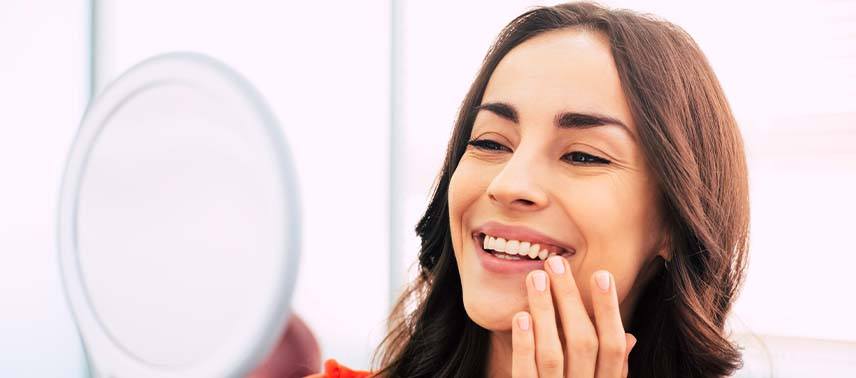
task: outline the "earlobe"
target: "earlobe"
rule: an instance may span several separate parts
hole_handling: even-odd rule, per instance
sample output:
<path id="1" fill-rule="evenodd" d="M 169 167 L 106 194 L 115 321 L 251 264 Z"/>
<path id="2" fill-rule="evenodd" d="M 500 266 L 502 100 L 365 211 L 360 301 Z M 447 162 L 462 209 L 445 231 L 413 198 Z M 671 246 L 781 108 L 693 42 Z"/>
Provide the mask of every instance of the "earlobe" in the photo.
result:
<path id="1" fill-rule="evenodd" d="M 668 231 L 661 232 L 662 237 L 661 237 L 657 247 L 657 256 L 659 256 L 667 263 L 671 261 L 672 257 L 672 248 L 671 235 Z"/>

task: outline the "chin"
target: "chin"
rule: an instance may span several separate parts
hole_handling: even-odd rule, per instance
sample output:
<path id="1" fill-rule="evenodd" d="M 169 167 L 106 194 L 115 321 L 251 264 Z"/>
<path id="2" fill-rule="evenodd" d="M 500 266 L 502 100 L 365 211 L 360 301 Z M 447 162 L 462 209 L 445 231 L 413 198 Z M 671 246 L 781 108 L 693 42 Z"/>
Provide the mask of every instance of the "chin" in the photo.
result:
<path id="1" fill-rule="evenodd" d="M 483 328 L 493 332 L 504 331 L 510 332 L 511 330 L 513 316 L 518 312 L 529 310 L 525 296 L 518 298 L 509 297 L 509 294 L 504 294 L 504 298 L 493 298 L 489 295 L 484 295 L 484 293 L 474 293 L 474 295 L 468 295 L 464 292 L 464 306 L 468 316 L 474 322 Z"/>

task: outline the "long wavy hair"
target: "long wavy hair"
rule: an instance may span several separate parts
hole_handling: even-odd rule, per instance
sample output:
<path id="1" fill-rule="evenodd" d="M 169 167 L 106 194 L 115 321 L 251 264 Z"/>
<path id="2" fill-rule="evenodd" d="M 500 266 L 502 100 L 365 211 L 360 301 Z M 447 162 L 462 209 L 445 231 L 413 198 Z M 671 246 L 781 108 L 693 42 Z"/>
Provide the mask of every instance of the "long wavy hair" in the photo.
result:
<path id="1" fill-rule="evenodd" d="M 749 219 L 747 171 L 742 140 L 735 120 L 717 78 L 694 40 L 680 27 L 652 16 L 625 10 L 608 9 L 592 3 L 571 3 L 530 10 L 511 21 L 501 32 L 487 54 L 461 106 L 430 204 L 415 229 L 421 240 L 418 278 L 403 292 L 389 318 L 391 330 L 375 352 L 373 362 L 377 376 L 400 377 L 480 377 L 486 374 L 490 332 L 474 323 L 464 310 L 460 277 L 451 241 L 448 207 L 449 182 L 464 151 L 475 117 L 474 108 L 480 104 L 489 79 L 501 59 L 514 47 L 536 35 L 558 29 L 577 27 L 607 36 L 623 89 L 638 128 L 641 146 L 658 186 L 672 254 L 668 270 L 660 270 L 644 289 L 627 330 L 639 339 L 628 360 L 631 377 L 717 377 L 730 375 L 743 364 L 739 348 L 729 340 L 724 328 L 726 317 L 742 285 L 747 258 Z"/>

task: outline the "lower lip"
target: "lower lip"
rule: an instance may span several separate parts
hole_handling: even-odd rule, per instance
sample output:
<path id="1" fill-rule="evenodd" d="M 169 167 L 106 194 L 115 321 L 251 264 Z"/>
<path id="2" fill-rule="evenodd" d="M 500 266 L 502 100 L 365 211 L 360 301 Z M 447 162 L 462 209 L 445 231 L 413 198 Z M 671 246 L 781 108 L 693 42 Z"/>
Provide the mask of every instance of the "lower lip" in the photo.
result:
<path id="1" fill-rule="evenodd" d="M 483 249 L 483 243 L 476 234 L 471 238 L 474 242 L 476 253 L 484 269 L 491 272 L 501 274 L 527 273 L 530 271 L 544 268 L 545 260 L 531 260 L 527 259 L 515 260 L 511 260 L 499 258 L 488 252 Z"/>

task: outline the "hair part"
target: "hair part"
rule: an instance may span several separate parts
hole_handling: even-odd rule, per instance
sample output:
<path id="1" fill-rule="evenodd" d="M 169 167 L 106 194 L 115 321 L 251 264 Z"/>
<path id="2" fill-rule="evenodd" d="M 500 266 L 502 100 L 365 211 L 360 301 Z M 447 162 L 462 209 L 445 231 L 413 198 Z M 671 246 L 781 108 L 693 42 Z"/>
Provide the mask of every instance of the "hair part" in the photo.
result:
<path id="1" fill-rule="evenodd" d="M 725 320 L 743 282 L 748 251 L 749 206 L 747 170 L 742 140 L 735 120 L 720 85 L 702 51 L 682 28 L 652 16 L 625 10 L 611 10 L 592 3 L 571 3 L 530 10 L 511 21 L 497 37 L 462 103 L 429 206 L 414 230 L 421 239 L 418 277 L 402 294 L 389 318 L 391 330 L 375 353 L 378 376 L 403 377 L 470 377 L 485 376 L 490 332 L 474 323 L 464 310 L 460 278 L 451 242 L 448 207 L 448 191 L 451 178 L 464 151 L 476 115 L 472 110 L 480 104 L 487 84 L 498 63 L 513 48 L 536 35 L 558 29 L 579 28 L 606 35 L 639 136 L 639 141 L 657 184 L 668 231 L 670 267 L 653 277 L 641 294 L 630 324 L 624 326 L 639 339 L 628 360 L 631 377 L 717 377 L 730 375 L 742 365 L 741 353 L 724 332 Z M 416 306 L 412 312 L 405 311 L 409 303 Z"/>

